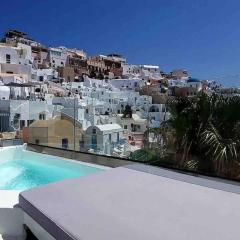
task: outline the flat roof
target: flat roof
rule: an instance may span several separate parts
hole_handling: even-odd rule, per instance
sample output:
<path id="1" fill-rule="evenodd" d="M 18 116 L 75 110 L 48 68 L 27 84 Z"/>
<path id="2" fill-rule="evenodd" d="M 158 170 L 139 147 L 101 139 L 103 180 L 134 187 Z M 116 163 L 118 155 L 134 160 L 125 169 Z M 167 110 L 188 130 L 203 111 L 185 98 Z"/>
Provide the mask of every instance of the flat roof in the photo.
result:
<path id="1" fill-rule="evenodd" d="M 130 167 L 122 167 L 91 175 L 74 179 L 65 180 L 36 188 L 20 193 L 19 202 L 20 207 L 55 238 L 59 240 L 96 240 L 123 240 L 131 240 L 135 239 L 142 240 L 157 240 L 161 239 L 168 240 L 184 240 L 189 239 L 200 240 L 204 239 L 219 240 L 234 240 L 239 238 L 240 232 L 238 221 L 240 217 L 240 190 L 239 186 L 213 180 L 196 177 L 161 169 L 139 165 Z"/>
<path id="2" fill-rule="evenodd" d="M 105 124 L 101 125 L 96 125 L 92 127 L 96 127 L 100 129 L 98 130 L 105 132 L 103 131 L 107 131 L 114 130 L 119 131 L 123 130 L 121 126 L 118 124 Z"/>
<path id="3" fill-rule="evenodd" d="M 156 69 L 154 68 L 159 69 L 159 66 L 153 65 L 142 65 L 142 67 L 147 68 L 153 68 Z"/>

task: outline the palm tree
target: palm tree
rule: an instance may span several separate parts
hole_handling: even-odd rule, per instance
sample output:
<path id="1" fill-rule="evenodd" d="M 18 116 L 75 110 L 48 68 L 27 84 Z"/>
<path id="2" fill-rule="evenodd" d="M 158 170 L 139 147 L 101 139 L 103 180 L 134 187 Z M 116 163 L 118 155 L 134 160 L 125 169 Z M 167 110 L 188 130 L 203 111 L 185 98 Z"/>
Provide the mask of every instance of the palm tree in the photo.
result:
<path id="1" fill-rule="evenodd" d="M 240 105 L 240 97 L 232 97 L 214 96 L 214 100 L 212 106 L 213 117 L 207 124 L 204 130 L 200 136 L 200 144 L 202 149 L 206 150 L 205 155 L 213 162 L 216 172 L 226 175 L 226 174 L 231 175 L 234 171 L 233 167 L 238 166 L 240 153 L 239 149 L 240 143 L 240 111 L 239 113 Z"/>
<path id="2" fill-rule="evenodd" d="M 240 173 L 240 169 L 239 165 L 240 145 L 240 97 L 225 97 L 221 95 L 215 95 L 209 96 L 204 93 L 200 93 L 199 95 L 193 98 L 177 98 L 171 99 L 168 103 L 171 115 L 171 118 L 163 124 L 168 126 L 168 130 L 174 140 L 174 144 L 177 166 L 205 172 L 210 172 L 214 171 L 217 174 L 223 176 L 235 176 Z"/>

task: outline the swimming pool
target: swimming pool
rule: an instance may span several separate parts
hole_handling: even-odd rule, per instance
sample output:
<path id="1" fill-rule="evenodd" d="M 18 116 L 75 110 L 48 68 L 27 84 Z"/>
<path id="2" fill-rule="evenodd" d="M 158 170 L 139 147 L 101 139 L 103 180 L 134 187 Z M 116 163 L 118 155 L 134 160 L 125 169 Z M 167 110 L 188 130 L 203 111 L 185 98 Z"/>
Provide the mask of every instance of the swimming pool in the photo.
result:
<path id="1" fill-rule="evenodd" d="M 103 167 L 82 163 L 71 160 L 49 155 L 37 153 L 29 151 L 24 150 L 22 145 L 17 147 L 12 147 L 4 148 L 0 150 L 0 190 L 24 190 L 36 187 L 42 185 L 70 178 L 78 177 L 87 175 L 99 172 L 104 170 Z"/>

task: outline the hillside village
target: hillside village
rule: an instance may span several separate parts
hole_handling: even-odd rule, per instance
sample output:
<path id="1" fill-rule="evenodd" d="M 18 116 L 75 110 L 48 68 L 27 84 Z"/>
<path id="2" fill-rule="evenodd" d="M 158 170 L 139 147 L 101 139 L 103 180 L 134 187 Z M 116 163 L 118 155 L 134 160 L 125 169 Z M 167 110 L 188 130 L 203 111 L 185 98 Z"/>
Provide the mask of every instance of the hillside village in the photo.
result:
<path id="1" fill-rule="evenodd" d="M 105 55 L 88 56 L 84 50 L 74 48 L 70 49 L 62 46 L 58 47 L 47 47 L 31 38 L 25 33 L 15 30 L 10 30 L 5 33 L 0 45 L 0 139 L 11 140 L 73 150 L 127 158 L 134 152 L 142 148 L 147 144 L 151 146 L 157 141 L 150 130 L 159 127 L 163 121 L 169 120 L 169 112 L 166 104 L 169 99 L 176 97 L 192 97 L 203 91 L 208 94 L 217 93 L 232 95 L 240 93 L 238 89 L 226 88 L 213 81 L 192 78 L 185 69 L 176 69 L 169 73 L 163 71 L 159 66 L 147 64 L 137 65 L 128 63 L 127 59 L 119 54 L 113 53 Z"/>

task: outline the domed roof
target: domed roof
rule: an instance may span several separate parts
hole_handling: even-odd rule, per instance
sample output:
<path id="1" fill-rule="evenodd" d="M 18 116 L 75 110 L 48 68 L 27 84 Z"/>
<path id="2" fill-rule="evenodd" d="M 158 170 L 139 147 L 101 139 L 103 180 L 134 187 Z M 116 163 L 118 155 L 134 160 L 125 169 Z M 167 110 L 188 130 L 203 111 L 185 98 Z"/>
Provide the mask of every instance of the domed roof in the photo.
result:
<path id="1" fill-rule="evenodd" d="M 189 82 L 200 82 L 200 80 L 196 78 L 190 78 L 186 81 Z"/>

